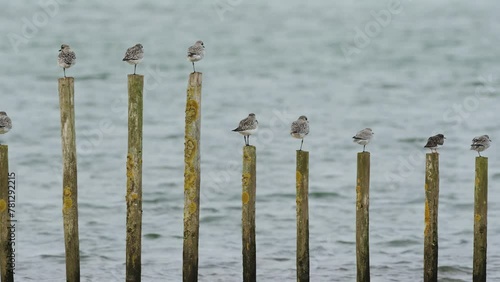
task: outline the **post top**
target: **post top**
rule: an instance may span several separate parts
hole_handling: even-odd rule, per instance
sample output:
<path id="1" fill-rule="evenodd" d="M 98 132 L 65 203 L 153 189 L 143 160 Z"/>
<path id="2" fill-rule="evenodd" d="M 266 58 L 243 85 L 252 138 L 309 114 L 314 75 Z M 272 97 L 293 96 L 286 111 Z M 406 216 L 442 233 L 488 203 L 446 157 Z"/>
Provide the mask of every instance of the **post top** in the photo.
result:
<path id="1" fill-rule="evenodd" d="M 242 149 L 247 150 L 256 150 L 256 147 L 252 145 L 246 145 L 242 147 L 244 148 Z"/>
<path id="2" fill-rule="evenodd" d="M 59 81 L 70 80 L 74 80 L 74 77 L 66 76 L 68 77 L 59 77 L 58 79 Z"/>
<path id="3" fill-rule="evenodd" d="M 144 76 L 145 75 L 137 74 L 130 74 L 126 75 L 130 78 L 133 77 L 139 77 L 143 78 Z"/>
<path id="4" fill-rule="evenodd" d="M 357 153 L 359 154 L 357 155 L 370 155 L 370 152 L 368 151 L 362 151 Z"/>

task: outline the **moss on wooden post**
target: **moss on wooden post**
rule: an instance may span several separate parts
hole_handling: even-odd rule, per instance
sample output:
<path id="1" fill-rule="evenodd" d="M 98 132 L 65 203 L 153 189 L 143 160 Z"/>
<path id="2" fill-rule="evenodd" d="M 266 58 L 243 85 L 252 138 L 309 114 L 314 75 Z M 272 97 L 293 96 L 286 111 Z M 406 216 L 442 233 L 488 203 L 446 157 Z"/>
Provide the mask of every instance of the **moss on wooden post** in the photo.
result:
<path id="1" fill-rule="evenodd" d="M 424 282 L 437 282 L 438 272 L 438 213 L 439 191 L 439 153 L 428 153 L 426 156 L 425 190 L 425 206 L 424 210 L 425 214 L 424 220 L 425 224 L 424 235 Z"/>
<path id="2" fill-rule="evenodd" d="M 309 224 L 308 201 L 309 165 L 309 152 L 305 151 L 297 150 L 296 155 L 296 210 L 297 232 L 297 251 L 296 255 L 297 275 L 297 282 L 308 282 L 310 278 L 309 238 Z"/>
<path id="3" fill-rule="evenodd" d="M 359 152 L 357 156 L 357 173 L 356 196 L 356 250 L 357 272 L 357 282 L 369 282 L 370 280 L 369 240 L 369 195 L 370 173 L 370 152 Z"/>
<path id="4" fill-rule="evenodd" d="M 10 235 L 10 226 L 11 224 L 8 210 L 9 208 L 9 179 L 8 156 L 8 145 L 0 145 L 0 264 L 1 282 L 14 282 L 14 274 L 9 265 L 12 261 L 12 246 L 9 243 Z"/>
<path id="5" fill-rule="evenodd" d="M 80 267 L 79 244 L 78 222 L 77 181 L 77 160 L 75 131 L 74 92 L 74 77 L 58 78 L 59 99 L 60 103 L 61 127 L 62 150 L 63 164 L 63 215 L 65 244 L 66 264 L 66 280 L 69 282 L 76 282 L 80 281 Z"/>
<path id="6" fill-rule="evenodd" d="M 143 96 L 144 76 L 130 74 L 128 77 L 128 94 L 129 98 L 128 115 L 128 149 L 126 166 L 127 186 L 126 201 L 127 205 L 126 232 L 126 281 L 130 282 L 134 281 L 137 282 L 141 281 L 141 245 L 142 223 L 142 166 L 143 112 Z"/>
<path id="7" fill-rule="evenodd" d="M 474 241 L 473 264 L 473 282 L 486 282 L 487 248 L 487 218 L 488 196 L 488 158 L 484 157 L 476 157 L 475 168 L 474 217 Z"/>
<path id="8" fill-rule="evenodd" d="M 243 282 L 256 282 L 256 250 L 255 227 L 255 210 L 256 188 L 256 146 L 243 146 L 243 159 L 242 182 L 242 245 L 243 267 Z"/>
<path id="9" fill-rule="evenodd" d="M 187 95 L 185 123 L 185 155 L 184 160 L 185 164 L 184 177 L 184 229 L 183 252 L 183 282 L 193 282 L 198 280 L 198 254 L 199 232 L 199 215 L 200 183 L 200 140 L 201 118 L 201 104 L 202 72 L 190 73 L 187 90 Z"/>

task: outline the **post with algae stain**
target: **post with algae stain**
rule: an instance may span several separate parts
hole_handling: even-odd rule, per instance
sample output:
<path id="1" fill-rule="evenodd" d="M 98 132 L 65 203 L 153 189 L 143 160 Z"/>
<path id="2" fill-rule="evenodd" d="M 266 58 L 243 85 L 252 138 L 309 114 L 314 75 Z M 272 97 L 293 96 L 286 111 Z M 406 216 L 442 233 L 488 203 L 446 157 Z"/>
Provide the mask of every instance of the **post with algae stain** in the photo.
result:
<path id="1" fill-rule="evenodd" d="M 198 280 L 198 254 L 199 232 L 199 210 L 200 188 L 200 140 L 201 118 L 201 103 L 202 73 L 196 72 L 190 74 L 187 89 L 186 115 L 185 120 L 185 149 L 184 192 L 184 228 L 183 251 L 183 282 L 194 282 Z"/>
<path id="2" fill-rule="evenodd" d="M 8 152 L 8 145 L 0 145 L 0 262 L 1 282 L 14 282 L 14 272 L 10 268 L 8 263 L 12 262 L 12 248 L 16 247 L 9 244 L 10 234 L 10 219 L 8 211 L 9 185 Z"/>
<path id="3" fill-rule="evenodd" d="M 141 245 L 142 223 L 142 151 L 143 129 L 143 96 L 144 76 L 130 74 L 128 77 L 128 94 L 129 98 L 128 115 L 128 148 L 126 168 L 127 183 L 126 200 L 127 205 L 126 232 L 126 281 L 130 282 L 134 281 L 137 282 L 141 281 Z"/>
<path id="4" fill-rule="evenodd" d="M 62 155 L 63 159 L 63 214 L 66 261 L 66 280 L 69 282 L 76 282 L 80 281 L 80 267 L 79 244 L 78 222 L 77 185 L 77 160 L 75 131 L 74 90 L 74 77 L 58 78 L 61 121 Z"/>
<path id="5" fill-rule="evenodd" d="M 308 282 L 310 279 L 310 269 L 309 246 L 309 224 L 308 201 L 309 165 L 309 152 L 300 150 L 298 150 L 296 154 L 296 204 L 297 238 L 297 251 L 296 256 L 297 278 L 297 282 Z"/>
<path id="6" fill-rule="evenodd" d="M 476 157 L 475 166 L 475 189 L 474 196 L 475 194 L 474 207 L 474 241 L 473 264 L 473 282 L 486 282 L 487 248 L 487 217 L 488 195 L 488 158 L 484 157 Z"/>
<path id="7" fill-rule="evenodd" d="M 242 244 L 243 266 L 243 282 L 256 282 L 256 251 L 255 218 L 256 181 L 256 146 L 243 146 L 243 160 L 242 183 Z"/>
<path id="8" fill-rule="evenodd" d="M 437 282 L 438 272 L 438 213 L 439 191 L 439 153 L 426 153 L 426 160 L 425 183 L 425 206 L 424 210 L 425 214 L 424 245 L 424 282 Z"/>
<path id="9" fill-rule="evenodd" d="M 359 152 L 357 156 L 357 173 L 356 196 L 356 249 L 357 271 L 357 282 L 369 282 L 370 280 L 369 240 L 369 195 L 370 173 L 370 152 Z"/>

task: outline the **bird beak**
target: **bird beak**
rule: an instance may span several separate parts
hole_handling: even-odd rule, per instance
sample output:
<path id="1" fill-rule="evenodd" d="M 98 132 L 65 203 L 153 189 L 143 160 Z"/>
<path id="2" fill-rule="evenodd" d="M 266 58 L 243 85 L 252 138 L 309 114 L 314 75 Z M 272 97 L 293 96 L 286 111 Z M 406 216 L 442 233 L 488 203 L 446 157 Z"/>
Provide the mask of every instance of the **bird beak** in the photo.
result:
<path id="1" fill-rule="evenodd" d="M 58 50 L 59 52 L 63 50 L 61 49 Z"/>

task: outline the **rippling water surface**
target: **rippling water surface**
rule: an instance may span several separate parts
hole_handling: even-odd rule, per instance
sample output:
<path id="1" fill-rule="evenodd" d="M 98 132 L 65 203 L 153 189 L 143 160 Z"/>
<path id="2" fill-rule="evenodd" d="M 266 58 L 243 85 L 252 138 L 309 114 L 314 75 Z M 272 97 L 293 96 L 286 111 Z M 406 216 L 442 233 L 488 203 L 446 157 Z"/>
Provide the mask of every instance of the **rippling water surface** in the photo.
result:
<path id="1" fill-rule="evenodd" d="M 372 281 L 421 281 L 423 269 L 424 148 L 427 136 L 441 132 L 448 138 L 440 153 L 441 173 L 439 220 L 439 281 L 470 281 L 472 273 L 474 154 L 467 147 L 475 135 L 489 134 L 494 143 L 486 153 L 490 166 L 488 266 L 489 281 L 500 280 L 500 205 L 499 104 L 499 65 L 500 51 L 498 1 L 406 1 L 361 1 L 245 1 L 214 0 L 200 1 L 149 1 L 143 4 L 117 0 L 99 1 L 62 1 L 47 15 L 40 4 L 9 0 L 0 12 L 1 51 L 0 86 L 1 108 L 13 118 L 14 130 L 0 139 L 10 145 L 10 169 L 18 174 L 17 280 L 22 281 L 65 281 L 64 248 L 62 213 L 60 122 L 56 79 L 63 74 L 55 62 L 60 43 L 69 43 L 77 53 L 77 64 L 66 72 L 75 78 L 78 158 L 81 270 L 83 281 L 124 281 L 125 268 L 125 164 L 127 145 L 127 75 L 133 67 L 120 61 L 127 47 L 139 42 L 145 46 L 145 59 L 137 71 L 145 75 L 143 177 L 143 281 L 180 281 L 182 276 L 183 156 L 185 89 L 191 66 L 185 59 L 186 48 L 200 38 L 205 42 L 207 55 L 196 67 L 203 73 L 202 140 L 202 184 L 199 265 L 199 281 L 241 281 L 241 136 L 229 131 L 250 112 L 256 113 L 262 129 L 250 142 L 257 146 L 257 264 L 259 281 L 295 281 L 295 152 L 300 142 L 288 136 L 289 123 L 304 113 L 310 120 L 311 132 L 303 146 L 310 151 L 310 244 L 312 281 L 355 281 L 355 193 L 356 153 L 362 148 L 351 142 L 350 137 L 364 127 L 372 127 L 376 137 L 368 147 L 372 156 L 370 244 Z M 101 130 L 100 123 L 111 123 L 110 129 Z"/>

